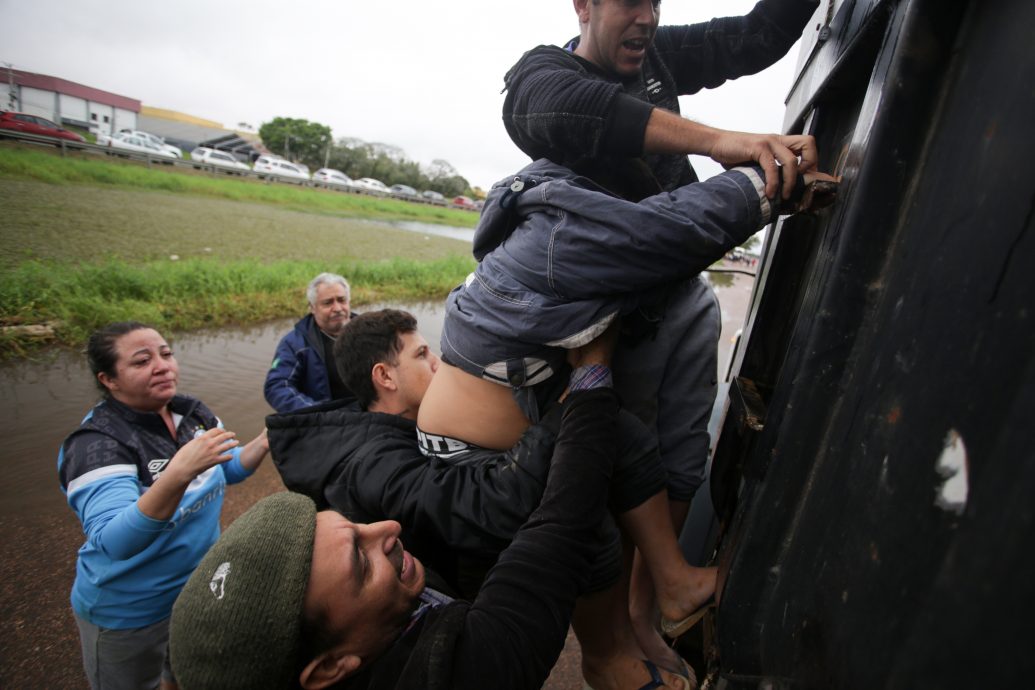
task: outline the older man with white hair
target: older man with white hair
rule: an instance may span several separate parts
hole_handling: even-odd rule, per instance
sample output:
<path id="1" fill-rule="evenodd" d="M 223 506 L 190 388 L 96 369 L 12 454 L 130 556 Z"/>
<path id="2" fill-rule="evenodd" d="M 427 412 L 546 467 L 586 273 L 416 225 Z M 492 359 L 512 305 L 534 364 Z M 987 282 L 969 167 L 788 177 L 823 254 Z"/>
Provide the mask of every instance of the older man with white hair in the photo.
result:
<path id="1" fill-rule="evenodd" d="M 345 278 L 339 275 L 325 272 L 318 275 L 309 283 L 306 293 L 309 305 L 309 313 L 297 322 L 292 330 L 281 339 L 265 381 L 264 394 L 267 401 L 278 413 L 290 412 L 331 400 L 351 399 L 355 397 L 345 384 L 333 363 L 333 347 L 335 340 L 352 316 L 350 309 L 350 287 Z"/>

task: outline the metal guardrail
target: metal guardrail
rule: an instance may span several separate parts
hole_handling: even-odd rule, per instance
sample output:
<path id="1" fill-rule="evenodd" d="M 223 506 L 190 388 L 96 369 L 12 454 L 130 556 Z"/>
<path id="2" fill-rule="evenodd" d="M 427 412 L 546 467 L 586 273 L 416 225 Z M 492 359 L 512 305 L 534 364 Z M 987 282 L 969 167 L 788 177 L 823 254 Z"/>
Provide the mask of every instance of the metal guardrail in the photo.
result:
<path id="1" fill-rule="evenodd" d="M 158 164 L 207 172 L 214 176 L 220 173 L 253 178 L 266 183 L 275 182 L 323 189 L 344 193 L 359 194 L 380 198 L 390 198 L 404 201 L 471 211 L 477 210 L 454 204 L 446 200 L 442 201 L 393 193 L 386 194 L 357 188 L 344 188 L 310 180 L 299 180 L 280 177 L 264 173 L 258 173 L 253 170 L 233 170 L 185 158 L 172 159 L 119 148 L 108 145 L 101 145 L 27 133 L 10 130 L 0 129 L 0 139 L 7 138 L 35 144 L 51 145 L 61 149 L 61 155 L 65 156 L 70 151 L 83 151 L 90 153 L 112 155 L 143 162 L 149 167 Z"/>

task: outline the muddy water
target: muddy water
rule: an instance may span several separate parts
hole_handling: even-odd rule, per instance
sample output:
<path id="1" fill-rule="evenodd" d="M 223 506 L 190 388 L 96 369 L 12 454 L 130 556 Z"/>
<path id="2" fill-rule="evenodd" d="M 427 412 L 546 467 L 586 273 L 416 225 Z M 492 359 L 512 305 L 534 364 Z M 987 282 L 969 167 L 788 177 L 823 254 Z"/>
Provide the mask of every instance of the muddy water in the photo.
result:
<path id="1" fill-rule="evenodd" d="M 56 479 L 56 455 L 63 438 L 74 429 L 99 397 L 82 354 L 63 351 L 38 362 L 19 362 L 0 367 L 0 463 L 5 481 L 0 482 L 0 511 L 8 516 L 67 510 Z M 202 399 L 241 439 L 248 440 L 261 430 L 264 417 L 272 411 L 263 398 L 262 389 L 266 372 L 279 339 L 293 326 L 294 318 L 246 327 L 234 327 L 182 334 L 168 333 L 180 365 L 180 391 Z M 719 345 L 719 368 L 724 372 L 733 333 L 742 325 L 752 280 L 738 275 L 728 286 L 716 286 L 722 310 L 723 333 Z M 443 315 L 441 302 L 402 305 L 417 317 L 422 333 L 437 352 Z M 370 310 L 387 305 L 371 305 Z"/>
<path id="2" fill-rule="evenodd" d="M 4 479 L 0 484 L 0 505 L 7 516 L 23 514 L 67 510 L 57 482 L 56 458 L 59 445 L 99 398 L 83 354 L 64 351 L 39 362 L 21 362 L 0 367 L 0 458 Z M 294 325 L 294 318 L 247 327 L 235 327 L 184 334 L 167 333 L 180 366 L 180 391 L 203 400 L 242 440 L 252 439 L 261 429 L 265 415 L 272 412 L 262 394 L 264 378 L 279 339 Z M 402 305 L 416 316 L 422 332 L 437 352 L 443 314 L 441 302 Z M 372 305 L 371 310 L 387 305 Z"/>
<path id="3" fill-rule="evenodd" d="M 473 241 L 474 232 L 474 228 L 461 228 L 414 221 L 393 221 L 386 224 L 391 226 L 413 232 L 450 238 L 464 241 L 469 243 Z"/>
<path id="4" fill-rule="evenodd" d="M 81 525 L 66 505 L 57 481 L 56 456 L 61 441 L 73 430 L 98 398 L 82 353 L 58 353 L 41 362 L 21 362 L 0 367 L 0 513 L 0 653 L 0 688 L 61 688 L 71 690 L 89 690 L 82 671 L 77 629 L 67 599 L 74 577 L 76 552 L 84 540 Z M 229 328 L 185 334 L 168 333 L 181 368 L 180 390 L 203 399 L 241 438 L 250 439 L 261 430 L 264 417 L 271 411 L 261 394 L 264 377 L 279 339 L 293 326 L 294 318 L 243 328 Z M 224 527 L 259 499 L 284 488 L 268 459 L 249 480 L 226 489 L 221 520 Z M 403 305 L 416 315 L 428 340 L 437 348 L 442 322 L 442 303 Z"/>

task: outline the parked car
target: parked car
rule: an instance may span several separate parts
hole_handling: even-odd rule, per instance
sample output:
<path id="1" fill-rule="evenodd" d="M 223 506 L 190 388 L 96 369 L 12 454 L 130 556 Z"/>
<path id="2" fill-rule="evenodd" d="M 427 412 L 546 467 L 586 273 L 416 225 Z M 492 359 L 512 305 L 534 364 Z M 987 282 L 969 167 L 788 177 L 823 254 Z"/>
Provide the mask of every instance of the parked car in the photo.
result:
<path id="1" fill-rule="evenodd" d="M 123 129 L 119 133 L 125 133 L 134 135 L 145 139 L 159 147 L 173 154 L 177 158 L 183 158 L 182 150 L 178 147 L 166 143 L 164 139 L 156 135 L 144 131 Z"/>
<path id="2" fill-rule="evenodd" d="M 461 207 L 467 209 L 475 210 L 476 208 L 475 202 L 471 198 L 462 195 L 454 197 L 452 201 L 453 205 Z"/>
<path id="3" fill-rule="evenodd" d="M 177 158 L 174 154 L 154 144 L 148 139 L 132 134 L 124 132 L 120 132 L 110 136 L 102 134 L 98 134 L 97 143 L 110 148 L 146 154 L 155 158 L 171 160 Z"/>
<path id="4" fill-rule="evenodd" d="M 191 151 L 191 159 L 194 164 L 194 169 L 199 169 L 204 165 L 208 165 L 226 170 L 229 173 L 241 174 L 252 170 L 247 164 L 239 160 L 229 152 L 221 151 L 207 147 L 197 147 Z"/>
<path id="5" fill-rule="evenodd" d="M 391 192 L 384 183 L 374 178 L 365 177 L 354 181 L 357 187 L 365 191 L 378 194 L 387 194 Z"/>
<path id="6" fill-rule="evenodd" d="M 0 129 L 12 130 L 24 133 L 59 138 L 84 143 L 85 139 L 80 135 L 63 128 L 48 119 L 29 114 L 12 111 L 0 112 Z"/>
<path id="7" fill-rule="evenodd" d="M 430 190 L 426 190 L 422 192 L 422 196 L 426 199 L 433 201 L 445 201 L 444 196 L 440 193 L 436 191 Z"/>
<path id="8" fill-rule="evenodd" d="M 323 186 L 330 186 L 348 189 L 353 189 L 355 185 L 352 179 L 344 173 L 338 170 L 329 168 L 321 168 L 314 173 L 311 180 L 316 184 Z"/>
<path id="9" fill-rule="evenodd" d="M 258 173 L 260 178 L 268 177 L 288 181 L 296 181 L 300 183 L 311 180 L 306 168 L 274 156 L 265 155 L 258 158 L 253 165 L 254 172 Z"/>
<path id="10" fill-rule="evenodd" d="M 389 192 L 396 195 L 411 197 L 417 197 L 418 193 L 414 188 L 407 185 L 400 184 L 396 184 L 389 187 Z"/>

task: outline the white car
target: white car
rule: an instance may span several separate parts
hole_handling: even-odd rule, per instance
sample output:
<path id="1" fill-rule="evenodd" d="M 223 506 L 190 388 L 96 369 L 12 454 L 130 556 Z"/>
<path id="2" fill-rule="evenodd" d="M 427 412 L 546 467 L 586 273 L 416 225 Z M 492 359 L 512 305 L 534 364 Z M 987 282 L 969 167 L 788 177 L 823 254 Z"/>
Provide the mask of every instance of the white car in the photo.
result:
<path id="1" fill-rule="evenodd" d="M 388 194 L 391 192 L 384 183 L 374 178 L 365 177 L 354 181 L 356 186 L 364 191 L 377 194 Z"/>
<path id="2" fill-rule="evenodd" d="M 153 144 L 171 153 L 177 158 L 183 158 L 182 150 L 178 147 L 166 143 L 163 138 L 147 132 L 136 130 L 124 130 L 119 133 L 131 134 L 145 139 L 149 141 Z"/>
<path id="3" fill-rule="evenodd" d="M 155 158 L 170 159 L 177 158 L 174 154 L 161 148 L 153 143 L 148 139 L 124 132 L 120 132 L 110 136 L 100 134 L 97 139 L 98 144 L 121 150 L 147 154 Z"/>
<path id="4" fill-rule="evenodd" d="M 323 186 L 329 186 L 338 187 L 346 189 L 355 189 L 354 181 L 341 171 L 334 169 L 326 168 L 322 168 L 312 175 L 312 181 L 316 184 Z"/>
<path id="5" fill-rule="evenodd" d="M 218 150 L 206 147 L 198 147 L 191 151 L 191 160 L 195 163 L 194 168 L 199 170 L 202 165 L 208 165 L 226 170 L 229 173 L 235 173 L 239 174 L 252 170 L 249 166 L 236 158 L 228 152 Z"/>
<path id="6" fill-rule="evenodd" d="M 289 181 L 305 182 L 310 180 L 310 176 L 305 168 L 280 158 L 266 155 L 258 157 L 253 166 L 253 170 L 261 178 L 267 177 Z"/>
<path id="7" fill-rule="evenodd" d="M 408 197 L 417 197 L 418 195 L 417 191 L 412 187 L 402 184 L 395 184 L 390 187 L 389 190 L 393 195 Z"/>

